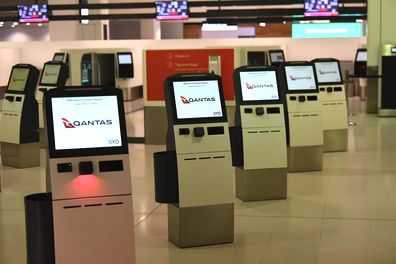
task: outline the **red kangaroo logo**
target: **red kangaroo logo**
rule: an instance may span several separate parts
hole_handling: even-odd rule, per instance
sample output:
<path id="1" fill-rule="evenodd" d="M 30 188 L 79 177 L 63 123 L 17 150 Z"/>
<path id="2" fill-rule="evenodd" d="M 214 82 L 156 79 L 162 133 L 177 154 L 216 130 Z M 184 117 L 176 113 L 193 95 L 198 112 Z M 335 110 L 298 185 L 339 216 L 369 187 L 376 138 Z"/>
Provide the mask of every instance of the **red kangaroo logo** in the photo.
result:
<path id="1" fill-rule="evenodd" d="M 180 96 L 181 100 L 182 100 L 183 104 L 190 104 L 190 103 L 184 96 Z"/>
<path id="2" fill-rule="evenodd" d="M 247 83 L 245 83 L 248 90 L 249 89 L 253 89 L 253 86 Z"/>
<path id="3" fill-rule="evenodd" d="M 66 129 L 67 128 L 75 128 L 75 126 L 65 118 L 61 118 L 62 121 Z"/>
<path id="4" fill-rule="evenodd" d="M 291 75 L 289 76 L 291 80 L 295 81 L 297 79 Z"/>

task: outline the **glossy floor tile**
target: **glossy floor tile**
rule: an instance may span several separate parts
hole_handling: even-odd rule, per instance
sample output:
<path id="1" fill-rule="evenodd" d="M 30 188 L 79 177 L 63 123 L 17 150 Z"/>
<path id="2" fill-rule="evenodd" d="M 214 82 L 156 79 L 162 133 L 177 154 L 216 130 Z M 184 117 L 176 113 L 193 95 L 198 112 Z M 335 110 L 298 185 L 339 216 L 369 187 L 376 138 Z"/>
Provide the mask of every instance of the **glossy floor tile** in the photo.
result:
<path id="1" fill-rule="evenodd" d="M 136 254 L 138 264 L 176 264 L 180 263 L 205 264 L 217 263 L 278 264 L 286 263 L 299 264 L 326 264 L 331 263 L 344 264 L 396 264 L 396 137 L 396 118 L 378 118 L 364 113 L 364 104 L 358 100 L 351 100 L 351 111 L 356 115 L 349 117 L 358 125 L 349 128 L 349 148 L 347 152 L 331 153 L 324 153 L 323 172 L 294 173 L 288 174 L 288 197 L 284 200 L 250 202 L 245 203 L 235 198 L 235 232 L 234 243 L 183 249 L 178 248 L 168 241 L 167 206 L 155 203 L 152 153 L 165 150 L 165 146 L 147 146 L 133 143 L 129 147 L 131 159 L 133 192 Z M 1 170 L 0 217 L 0 264 L 17 264 L 26 263 L 24 206 L 23 198 L 30 193 L 45 192 L 45 151 L 41 150 L 41 166 L 27 169 L 16 169 L 3 166 Z M 126 114 L 128 137 L 140 137 L 144 135 L 143 121 L 145 116 L 142 110 Z"/>

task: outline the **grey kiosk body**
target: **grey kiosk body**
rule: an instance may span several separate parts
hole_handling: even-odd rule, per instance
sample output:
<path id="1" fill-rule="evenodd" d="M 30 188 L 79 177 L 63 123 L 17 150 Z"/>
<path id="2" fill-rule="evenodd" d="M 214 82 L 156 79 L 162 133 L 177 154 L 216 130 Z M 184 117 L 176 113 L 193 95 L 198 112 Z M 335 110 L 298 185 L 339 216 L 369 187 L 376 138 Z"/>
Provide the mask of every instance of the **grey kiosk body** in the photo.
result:
<path id="1" fill-rule="evenodd" d="M 67 88 L 53 89 L 44 94 L 46 130 L 48 139 L 47 188 L 52 194 L 53 224 L 54 230 L 55 264 L 84 264 L 89 263 L 106 264 L 111 263 L 128 264 L 135 263 L 133 211 L 132 205 L 131 178 L 122 93 L 119 89 L 111 88 L 88 87 L 84 88 Z"/>
<path id="2" fill-rule="evenodd" d="M 45 135 L 44 130 L 43 107 L 43 99 L 44 93 L 51 89 L 57 88 L 61 88 L 65 86 L 68 76 L 68 66 L 64 63 L 60 61 L 50 61 L 45 63 L 42 71 L 38 86 L 38 90 L 36 94 L 36 99 L 38 103 L 39 114 L 39 118 L 40 140 L 41 144 L 44 145 L 46 140 L 44 136 Z M 61 55 L 55 55 L 56 57 Z"/>
<path id="3" fill-rule="evenodd" d="M 313 64 L 309 62 L 286 62 L 283 67 L 287 88 L 285 92 L 287 112 L 286 118 L 287 126 L 288 152 L 288 171 L 292 172 L 313 171 L 322 170 L 323 166 L 323 135 L 321 111 L 321 103 L 320 105 L 317 83 L 317 78 L 315 73 Z"/>
<path id="4" fill-rule="evenodd" d="M 165 99 L 168 120 L 167 151 L 154 154 L 154 165 L 156 198 L 156 202 L 168 203 L 168 228 L 169 240 L 180 248 L 233 242 L 234 236 L 234 187 L 231 152 L 228 126 L 221 80 L 220 76 L 212 74 L 171 75 L 165 82 Z"/>
<path id="5" fill-rule="evenodd" d="M 347 151 L 348 145 L 348 115 L 345 85 L 342 79 L 341 70 L 339 61 L 335 59 L 317 59 L 313 61 L 318 81 L 319 91 L 319 97 L 321 105 L 322 121 L 322 126 L 324 134 L 324 152 Z"/>
<path id="6" fill-rule="evenodd" d="M 386 44 L 382 46 L 379 67 L 379 73 L 383 77 L 379 79 L 378 100 L 378 116 L 383 117 L 396 117 L 396 92 L 394 87 L 396 82 L 396 75 L 395 71 L 396 63 L 396 45 Z"/>
<path id="7" fill-rule="evenodd" d="M 37 102 L 34 96 L 39 75 L 38 69 L 31 65 L 25 64 L 17 64 L 12 69 L 4 99 L 1 116 L 0 133 L 2 163 L 6 166 L 21 168 L 31 167 L 40 165 L 39 145 L 39 123 Z"/>
<path id="8" fill-rule="evenodd" d="M 261 67 L 243 67 L 239 68 L 234 71 L 234 85 L 236 102 L 235 123 L 235 127 L 231 129 L 233 163 L 235 167 L 236 187 L 236 196 L 244 201 L 248 201 L 272 199 L 284 199 L 287 195 L 287 153 L 286 132 L 283 102 L 280 90 L 280 85 L 277 68 L 269 66 Z"/>

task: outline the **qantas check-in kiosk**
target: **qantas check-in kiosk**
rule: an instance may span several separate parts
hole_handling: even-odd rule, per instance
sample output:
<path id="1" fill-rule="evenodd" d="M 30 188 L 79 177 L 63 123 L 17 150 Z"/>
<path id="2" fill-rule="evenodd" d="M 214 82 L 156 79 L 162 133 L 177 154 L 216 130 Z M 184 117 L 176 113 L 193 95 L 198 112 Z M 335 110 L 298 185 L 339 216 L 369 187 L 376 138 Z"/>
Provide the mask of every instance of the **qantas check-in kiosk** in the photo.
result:
<path id="1" fill-rule="evenodd" d="M 212 74 L 191 74 L 170 76 L 165 82 L 165 99 L 168 121 L 167 151 L 154 154 L 156 202 L 168 203 L 168 228 L 169 240 L 179 247 L 187 247 L 226 243 L 232 242 L 234 235 L 234 185 L 229 133 L 221 80 L 220 76 Z"/>
<path id="2" fill-rule="evenodd" d="M 246 201 L 273 199 L 282 199 L 287 197 L 287 152 L 286 133 L 283 102 L 281 95 L 278 78 L 278 72 L 276 68 L 269 66 L 262 67 L 243 67 L 239 68 L 234 71 L 234 84 L 236 100 L 235 126 L 234 130 L 237 138 L 241 139 L 241 147 L 235 149 L 233 144 L 233 149 L 234 165 L 237 165 L 235 170 L 236 182 L 236 194 L 241 200 Z M 240 158 L 234 156 L 240 154 Z"/>
<path id="3" fill-rule="evenodd" d="M 47 187 L 52 197 L 55 256 L 55 264 L 67 264 L 74 263 L 78 264 L 95 263 L 101 264 L 116 263 L 128 264 L 135 263 L 134 244 L 134 232 L 131 187 L 131 177 L 122 94 L 120 90 L 113 88 L 106 88 L 88 87 L 86 88 L 75 88 L 53 89 L 46 92 L 44 96 L 46 129 L 48 138 Z"/>
<path id="4" fill-rule="evenodd" d="M 268 51 L 269 57 L 269 65 L 273 66 L 278 67 L 283 63 L 285 62 L 285 58 L 283 50 L 270 50 Z"/>
<path id="5" fill-rule="evenodd" d="M 39 77 L 39 73 L 38 69 L 31 65 L 25 64 L 18 64 L 13 67 L 8 84 L 4 99 L 1 116 L 0 134 L 1 142 L 1 152 L 3 165 L 12 167 L 21 168 L 36 166 L 40 166 L 39 151 L 39 129 L 38 106 L 35 97 L 35 93 L 37 82 Z"/>
<path id="6" fill-rule="evenodd" d="M 322 126 L 324 133 L 324 152 L 342 151 L 346 151 L 348 146 L 348 114 L 347 107 L 345 86 L 342 79 L 339 61 L 334 59 L 318 59 L 313 61 L 317 77 L 319 89 L 319 97 L 321 105 L 322 122 Z"/>
<path id="7" fill-rule="evenodd" d="M 38 86 L 38 90 L 36 94 L 36 98 L 38 103 L 39 109 L 39 128 L 44 129 L 43 111 L 43 107 L 42 105 L 44 93 L 51 89 L 62 87 L 65 85 L 67 78 L 67 66 L 65 63 L 57 61 L 51 61 L 45 63 L 42 71 L 40 80 Z M 42 134 L 44 133 L 39 133 Z"/>
<path id="8" fill-rule="evenodd" d="M 379 72 L 382 77 L 379 81 L 378 102 L 378 116 L 383 117 L 396 117 L 396 90 L 395 92 L 396 74 L 395 70 L 396 64 L 396 45 L 387 44 L 382 46 L 380 66 Z"/>
<path id="9" fill-rule="evenodd" d="M 321 105 L 319 98 L 316 75 L 314 69 L 314 64 L 307 62 L 287 62 L 283 67 L 287 85 L 286 93 L 288 132 L 288 168 L 289 172 L 309 171 L 322 170 L 323 158 L 323 135 L 321 111 Z"/>

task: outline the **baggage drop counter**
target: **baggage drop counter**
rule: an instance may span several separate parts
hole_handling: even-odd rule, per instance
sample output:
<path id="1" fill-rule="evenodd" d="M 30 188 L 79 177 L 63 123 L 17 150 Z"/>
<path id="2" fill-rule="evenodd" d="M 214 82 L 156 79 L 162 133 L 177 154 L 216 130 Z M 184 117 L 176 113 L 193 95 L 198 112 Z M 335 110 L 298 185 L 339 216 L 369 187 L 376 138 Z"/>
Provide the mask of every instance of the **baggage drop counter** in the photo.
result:
<path id="1" fill-rule="evenodd" d="M 221 80 L 219 76 L 211 74 L 190 74 L 188 75 L 175 75 L 165 80 L 165 100 L 168 119 L 167 152 L 161 154 L 156 152 L 154 164 L 155 168 L 160 168 L 159 164 L 166 164 L 163 169 L 155 171 L 156 185 L 156 202 L 168 203 L 168 230 L 169 240 L 179 247 L 186 247 L 199 246 L 232 242 L 234 237 L 234 186 L 228 125 Z"/>
<path id="2" fill-rule="evenodd" d="M 287 85 L 286 94 L 288 133 L 288 172 L 294 172 L 322 170 L 323 162 L 323 135 L 321 109 L 319 98 L 317 83 L 317 78 L 315 73 L 313 64 L 308 62 L 287 62 L 283 67 Z"/>
<path id="3" fill-rule="evenodd" d="M 322 125 L 324 133 L 324 152 L 346 151 L 348 147 L 348 116 L 345 86 L 342 79 L 339 61 L 334 59 L 318 59 L 313 61 L 318 80 L 319 90 L 319 97 L 321 105 L 322 121 Z"/>
<path id="4" fill-rule="evenodd" d="M 18 64 L 13 67 L 8 84 L 4 99 L 1 116 L 0 132 L 2 163 L 3 165 L 18 168 L 23 168 L 36 166 L 40 166 L 39 141 L 39 122 L 37 101 L 35 99 L 35 93 L 37 82 L 39 77 L 39 73 L 38 69 L 31 65 L 25 64 Z"/>
<path id="5" fill-rule="evenodd" d="M 104 264 L 113 263 L 128 264 L 135 263 L 131 177 L 122 94 L 121 90 L 113 88 L 89 87 L 83 88 L 74 88 L 52 89 L 45 93 L 44 97 L 46 129 L 48 137 L 47 188 L 52 195 L 55 255 L 55 263 L 60 264 L 80 264 L 93 263 Z"/>
<path id="6" fill-rule="evenodd" d="M 233 159 L 235 168 L 236 184 L 236 193 L 237 197 L 244 201 L 262 200 L 271 199 L 284 199 L 287 195 L 287 155 L 286 132 L 283 102 L 282 98 L 278 71 L 275 67 L 264 66 L 262 67 L 243 67 L 239 68 L 234 71 L 234 84 L 236 100 L 235 128 L 232 128 L 233 154 Z"/>

